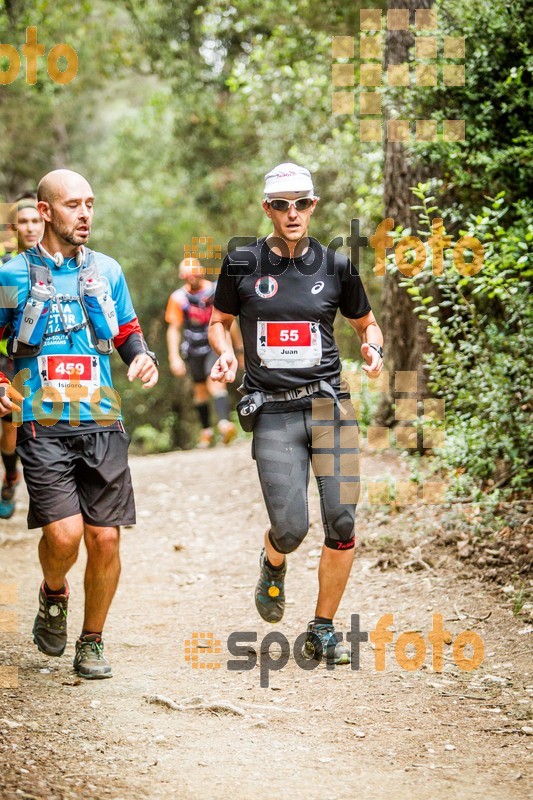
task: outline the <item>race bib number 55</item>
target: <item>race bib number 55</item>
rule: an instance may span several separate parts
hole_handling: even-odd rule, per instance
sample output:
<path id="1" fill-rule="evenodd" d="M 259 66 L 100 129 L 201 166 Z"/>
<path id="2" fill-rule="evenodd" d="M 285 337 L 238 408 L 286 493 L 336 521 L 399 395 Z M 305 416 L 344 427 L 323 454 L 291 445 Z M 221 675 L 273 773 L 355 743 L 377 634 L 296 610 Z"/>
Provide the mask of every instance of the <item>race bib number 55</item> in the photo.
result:
<path id="1" fill-rule="evenodd" d="M 262 365 L 268 368 L 289 369 L 307 368 L 319 364 L 322 356 L 322 346 L 319 322 L 282 322 L 260 321 L 257 327 L 257 351 Z"/>
<path id="2" fill-rule="evenodd" d="M 99 358 L 95 356 L 73 356 L 55 355 L 53 356 L 38 356 L 39 372 L 42 386 L 53 387 L 58 390 L 63 402 L 68 403 L 69 398 L 64 390 L 69 386 L 76 385 L 87 388 L 87 395 L 88 399 L 100 386 Z"/>

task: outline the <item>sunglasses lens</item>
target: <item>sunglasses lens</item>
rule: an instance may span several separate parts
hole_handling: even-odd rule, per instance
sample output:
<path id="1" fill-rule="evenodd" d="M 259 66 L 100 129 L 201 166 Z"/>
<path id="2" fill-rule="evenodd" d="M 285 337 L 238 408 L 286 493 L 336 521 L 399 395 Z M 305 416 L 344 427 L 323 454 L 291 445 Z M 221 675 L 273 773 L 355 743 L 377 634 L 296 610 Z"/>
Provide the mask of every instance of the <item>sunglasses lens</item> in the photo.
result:
<path id="1" fill-rule="evenodd" d="M 284 212 L 288 211 L 292 202 L 293 202 L 297 211 L 307 210 L 313 205 L 313 198 L 302 198 L 295 201 L 291 201 L 279 198 L 271 200 L 270 203 L 271 207 L 275 210 Z"/>

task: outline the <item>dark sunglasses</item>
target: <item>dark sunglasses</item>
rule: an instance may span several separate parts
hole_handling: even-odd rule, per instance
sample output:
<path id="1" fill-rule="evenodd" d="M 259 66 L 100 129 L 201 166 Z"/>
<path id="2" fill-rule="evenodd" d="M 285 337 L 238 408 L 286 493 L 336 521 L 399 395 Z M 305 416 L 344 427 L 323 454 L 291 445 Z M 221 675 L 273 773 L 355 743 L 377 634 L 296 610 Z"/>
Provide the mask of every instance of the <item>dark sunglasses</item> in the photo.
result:
<path id="1" fill-rule="evenodd" d="M 284 212 L 288 211 L 291 205 L 295 206 L 296 211 L 301 211 L 309 209 L 314 204 L 314 198 L 307 197 L 294 200 L 290 200 L 281 198 L 266 199 L 266 201 L 274 210 Z"/>

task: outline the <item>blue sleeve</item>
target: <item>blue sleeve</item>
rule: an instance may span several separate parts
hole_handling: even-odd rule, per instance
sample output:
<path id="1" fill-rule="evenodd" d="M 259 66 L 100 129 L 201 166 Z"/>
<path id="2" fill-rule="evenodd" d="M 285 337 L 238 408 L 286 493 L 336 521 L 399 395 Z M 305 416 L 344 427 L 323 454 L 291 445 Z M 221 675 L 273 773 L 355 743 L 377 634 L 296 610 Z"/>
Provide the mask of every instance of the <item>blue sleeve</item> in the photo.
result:
<path id="1" fill-rule="evenodd" d="M 112 297 L 115 303 L 117 318 L 119 326 L 131 321 L 136 315 L 123 271 L 119 264 L 115 260 L 105 256 L 103 261 L 98 260 L 98 266 L 106 276 L 110 285 Z"/>
<path id="2" fill-rule="evenodd" d="M 132 302 L 124 274 L 121 271 L 116 284 L 112 290 L 117 312 L 117 318 L 119 326 L 131 321 L 136 315 Z"/>

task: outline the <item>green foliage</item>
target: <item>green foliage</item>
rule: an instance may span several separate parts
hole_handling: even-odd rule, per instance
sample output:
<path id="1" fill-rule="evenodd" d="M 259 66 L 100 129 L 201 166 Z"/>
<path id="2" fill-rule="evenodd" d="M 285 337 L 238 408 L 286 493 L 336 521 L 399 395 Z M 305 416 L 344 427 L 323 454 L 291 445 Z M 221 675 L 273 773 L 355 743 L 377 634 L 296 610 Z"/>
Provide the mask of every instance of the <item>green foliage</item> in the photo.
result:
<path id="1" fill-rule="evenodd" d="M 69 43 L 79 54 L 79 74 L 67 87 L 50 82 L 41 58 L 37 85 L 28 87 L 22 77 L 0 90 L 0 201 L 34 185 L 48 169 L 64 165 L 85 173 L 96 190 L 96 218 L 91 245 L 115 256 L 124 267 L 143 330 L 161 360 L 160 383 L 150 393 L 124 379 L 124 366 L 117 360 L 117 384 L 129 430 L 148 425 L 161 433 L 141 432 L 148 446 L 191 446 L 196 428 L 189 383 L 172 378 L 167 367 L 164 310 L 169 295 L 178 285 L 176 268 L 193 236 L 211 236 L 223 249 L 231 236 L 265 234 L 268 224 L 260 206 L 263 173 L 282 160 L 302 162 L 312 168 L 320 200 L 311 233 L 325 243 L 349 233 L 350 218 L 360 218 L 362 235 L 371 235 L 382 214 L 382 144 L 360 143 L 357 116 L 331 114 L 331 37 L 337 35 L 358 36 L 360 2 L 343 4 L 335 0 L 269 0 L 263 2 L 212 0 L 128 0 L 36 0 L 0 4 L 0 41 L 22 45 L 25 26 L 36 25 L 46 50 L 59 41 Z M 433 284 L 424 273 L 408 285 L 421 291 L 417 305 L 435 328 L 432 334 L 442 341 L 430 366 L 437 392 L 449 391 L 454 420 L 447 427 L 456 463 L 476 452 L 472 474 L 482 481 L 496 480 L 516 464 L 515 483 L 523 473 L 523 422 L 526 387 L 523 366 L 527 325 L 524 304 L 527 206 L 519 199 L 528 195 L 531 154 L 531 19 L 525 0 L 481 0 L 473 6 L 456 0 L 438 0 L 440 52 L 444 36 L 466 36 L 466 86 L 402 87 L 398 92 L 398 114 L 407 118 L 467 119 L 466 143 L 417 143 L 408 157 L 422 161 L 435 178 L 432 204 L 447 207 L 447 224 L 455 237 L 463 224 L 485 244 L 485 267 L 470 280 L 455 273 L 447 254 L 446 275 Z M 381 281 L 371 272 L 372 249 L 362 250 L 361 274 L 379 318 Z M 341 318 L 335 329 L 343 354 L 356 357 L 356 336 Z M 506 212 L 501 204 L 485 213 L 483 196 L 506 190 Z M 364 422 L 371 410 L 372 394 L 363 402 Z M 385 104 L 395 100 L 394 90 L 385 89 Z M 355 93 L 359 83 L 355 58 Z M 371 7 L 387 7 L 378 0 Z"/>
<path id="2" fill-rule="evenodd" d="M 0 202 L 9 200 L 22 190 L 35 189 L 39 179 L 49 170 L 64 166 L 94 172 L 94 167 L 85 156 L 88 142 L 108 131 L 109 119 L 103 110 L 110 85 L 120 81 L 138 58 L 139 50 L 132 36 L 132 26 L 127 13 L 117 5 L 104 0 L 50 2 L 46 0 L 31 3 L 21 0 L 15 3 L 0 3 L 0 42 L 12 44 L 19 52 L 26 39 L 26 26 L 36 26 L 38 43 L 45 47 L 45 55 L 37 57 L 37 84 L 26 84 L 26 62 L 23 57 L 19 76 L 10 84 L 0 87 L 0 118 L 2 122 L 2 135 L 0 139 Z M 72 46 L 78 55 L 78 74 L 69 84 L 57 85 L 48 77 L 46 56 L 51 48 L 60 42 Z"/>
<path id="3" fill-rule="evenodd" d="M 381 196 L 380 185 L 381 149 L 359 143 L 357 119 L 350 116 L 334 116 L 331 112 L 331 37 L 336 34 L 354 35 L 358 28 L 358 5 L 342 8 L 335 2 L 281 0 L 275 3 L 255 4 L 242 0 L 229 5 L 221 0 L 210 0 L 201 4 L 192 0 L 179 4 L 163 0 L 148 5 L 133 0 L 126 4 L 135 16 L 151 69 L 172 89 L 175 139 L 179 145 L 179 161 L 188 168 L 191 195 L 212 220 L 221 219 L 228 238 L 236 235 L 265 234 L 267 224 L 258 202 L 262 188 L 262 176 L 275 164 L 289 159 L 306 163 L 313 172 L 325 212 L 315 216 L 313 234 L 327 242 L 337 235 L 348 235 L 350 218 L 354 215 L 373 222 L 380 216 Z"/>
<path id="4" fill-rule="evenodd" d="M 530 203 L 522 199 L 531 195 L 531 164 L 533 145 L 530 95 L 532 78 L 531 48 L 533 20 L 526 1 L 482 0 L 474 6 L 453 0 L 441 0 L 437 4 L 439 23 L 439 49 L 445 36 L 465 36 L 465 86 L 412 87 L 401 94 L 410 117 L 466 120 L 466 142 L 418 143 L 411 148 L 411 158 L 423 162 L 432 179 L 413 191 L 420 202 L 421 238 L 427 240 L 431 230 L 430 217 L 442 216 L 455 242 L 463 235 L 475 236 L 484 246 L 484 266 L 475 276 L 461 275 L 454 266 L 451 249 L 445 251 L 445 267 L 442 277 L 431 277 L 432 258 L 421 273 L 403 283 L 415 303 L 415 313 L 428 324 L 434 349 L 426 358 L 432 390 L 446 401 L 446 445 L 435 468 L 449 468 L 457 495 L 478 496 L 481 489 L 497 496 L 508 489 L 521 490 L 530 478 L 529 442 L 531 438 L 531 360 L 528 354 L 533 328 L 530 297 L 532 228 Z"/>
<path id="5" fill-rule="evenodd" d="M 461 275 L 453 263 L 452 249 L 446 250 L 443 276 L 434 278 L 434 289 L 429 296 L 424 290 L 425 272 L 404 283 L 415 304 L 415 312 L 427 322 L 435 351 L 426 356 L 431 389 L 446 402 L 446 446 L 442 457 L 443 463 L 454 468 L 458 477 L 456 488 L 463 494 L 467 487 L 508 485 L 515 489 L 524 489 L 530 476 L 531 406 L 531 358 L 528 351 L 533 335 L 533 312 L 530 302 L 532 225 L 530 204 L 519 203 L 509 212 L 502 193 L 494 199 L 488 199 L 480 214 L 469 216 L 460 234 L 476 237 L 484 246 L 484 262 L 481 270 L 474 276 Z M 426 198 L 420 216 L 430 230 L 430 222 Z M 423 185 L 415 191 L 422 198 L 428 190 Z M 508 216 L 513 221 L 505 226 Z"/>
<path id="6" fill-rule="evenodd" d="M 533 157 L 533 107 L 531 103 L 531 89 L 533 78 L 533 17 L 529 0 L 480 0 L 474 4 L 456 0 L 440 0 L 437 4 L 439 24 L 439 49 L 443 47 L 444 36 L 465 37 L 466 51 L 464 60 L 446 59 L 444 63 L 465 65 L 465 86 L 444 85 L 440 77 L 438 87 L 414 87 L 401 94 L 411 116 L 422 119 L 464 119 L 466 124 L 466 142 L 419 143 L 414 149 L 414 157 L 426 164 L 429 174 L 437 174 L 442 180 L 442 189 L 448 199 L 468 210 L 481 206 L 486 195 L 496 196 L 500 191 L 505 191 L 509 205 L 532 194 L 531 165 Z"/>
<path id="7" fill-rule="evenodd" d="M 361 390 L 357 392 L 351 392 L 351 396 L 360 412 L 358 416 L 358 421 L 362 435 L 366 437 L 368 429 L 376 413 L 379 401 L 379 393 L 370 391 L 365 373 L 361 369 L 361 363 L 348 358 L 342 358 L 342 377 L 347 381 L 349 385 L 353 385 L 353 378 L 358 375 L 361 382 Z"/>
<path id="8" fill-rule="evenodd" d="M 312 234 L 326 243 L 336 236 L 349 236 L 351 216 L 362 217 L 362 227 L 369 232 L 380 213 L 381 151 L 359 143 L 356 119 L 331 115 L 331 35 L 357 31 L 358 9 L 341 11 L 334 3 L 321 4 L 322 20 L 316 18 L 317 3 L 279 3 L 256 6 L 242 0 L 230 7 L 216 0 L 207 3 L 133 2 L 124 3 L 137 29 L 134 52 L 143 51 L 137 62 L 142 75 L 116 82 L 117 91 L 105 99 L 105 113 L 111 125 L 99 129 L 86 150 L 87 163 L 98 165 L 94 178 L 97 200 L 93 245 L 115 256 L 124 267 L 141 324 L 161 363 L 159 386 L 149 393 L 127 383 L 119 366 L 116 375 L 127 425 L 132 430 L 146 421 L 163 431 L 170 422 L 173 446 L 188 447 L 196 429 L 189 384 L 171 377 L 167 364 L 164 309 L 169 295 L 178 285 L 176 268 L 193 236 L 211 236 L 224 252 L 230 237 L 265 234 L 269 228 L 260 204 L 264 173 L 283 159 L 300 161 L 312 168 L 321 202 L 313 220 Z M 337 325 L 343 352 L 355 356 L 355 336 L 341 319 Z M 381 287 L 378 279 L 369 285 L 375 300 Z M 220 267 L 220 260 L 207 265 Z"/>
<path id="9" fill-rule="evenodd" d="M 513 602 L 513 616 L 519 616 L 525 604 L 530 600 L 531 594 L 527 590 L 525 583 L 521 582 L 520 586 L 516 591 L 514 595 Z"/>
<path id="10" fill-rule="evenodd" d="M 174 120 L 169 91 L 141 83 L 137 90 L 137 103 L 128 107 L 126 101 L 119 99 L 113 139 L 92 144 L 87 154 L 100 166 L 95 183 L 95 233 L 90 242 L 94 247 L 115 257 L 124 269 L 136 311 L 148 342 L 160 359 L 160 379 L 154 390 L 146 392 L 138 383 L 128 384 L 122 363 L 117 358 L 114 381 L 121 397 L 124 416 L 130 431 L 147 424 L 164 433 L 162 443 L 169 435 L 172 446 L 191 447 L 196 428 L 196 419 L 192 405 L 192 388 L 188 381 L 175 379 L 170 373 L 167 360 L 165 310 L 169 296 L 180 284 L 176 269 L 183 256 L 184 245 L 191 243 L 191 236 L 214 235 L 216 241 L 220 241 L 220 231 L 210 225 L 193 203 L 186 169 L 177 161 L 173 133 Z M 126 97 L 131 88 L 126 86 Z"/>
<path id="11" fill-rule="evenodd" d="M 132 452 L 136 452 L 144 455 L 168 451 L 172 449 L 172 445 L 170 431 L 162 431 L 147 423 L 135 428 L 132 435 L 132 441 L 131 446 Z"/>

